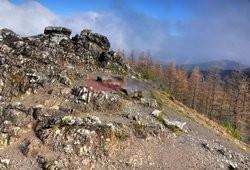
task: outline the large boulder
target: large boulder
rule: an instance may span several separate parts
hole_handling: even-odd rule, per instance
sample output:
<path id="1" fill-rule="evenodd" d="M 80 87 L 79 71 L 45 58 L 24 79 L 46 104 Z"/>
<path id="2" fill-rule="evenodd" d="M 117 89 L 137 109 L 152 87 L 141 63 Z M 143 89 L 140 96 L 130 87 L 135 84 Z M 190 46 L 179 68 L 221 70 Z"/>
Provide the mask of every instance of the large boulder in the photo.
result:
<path id="1" fill-rule="evenodd" d="M 97 33 L 93 33 L 91 30 L 85 29 L 80 33 L 79 39 L 83 40 L 85 42 L 91 43 L 96 45 L 104 51 L 108 51 L 110 48 L 110 43 L 107 37 L 99 34 Z"/>
<path id="2" fill-rule="evenodd" d="M 63 27 L 58 27 L 48 26 L 50 27 L 46 27 L 44 31 L 44 34 L 49 36 L 50 38 L 50 43 L 61 44 L 59 43 L 63 40 L 70 40 L 70 36 L 72 32 L 70 29 Z"/>
<path id="3" fill-rule="evenodd" d="M 0 32 L 0 42 L 4 42 L 4 43 L 8 44 L 12 42 L 18 41 L 22 38 L 20 36 L 11 30 L 9 29 L 3 28 L 5 29 L 1 29 Z"/>
<path id="4" fill-rule="evenodd" d="M 70 36 L 72 32 L 73 31 L 69 29 L 64 27 L 59 27 L 49 26 L 45 28 L 44 33 L 45 34 L 50 34 L 48 35 L 53 34 L 62 34 L 68 36 Z"/>
<path id="5" fill-rule="evenodd" d="M 32 123 L 33 117 L 32 119 L 33 110 L 32 108 L 28 108 L 25 106 L 19 103 L 12 103 L 3 108 L 3 111 L 0 116 L 1 116 L 2 121 L 9 121 L 16 126 L 21 127 L 25 127 L 30 126 L 28 125 Z"/>
<path id="6" fill-rule="evenodd" d="M 9 169 L 10 160 L 8 159 L 2 158 L 0 155 L 0 169 L 4 170 L 5 169 Z"/>
<path id="7" fill-rule="evenodd" d="M 81 32 L 79 36 L 78 34 L 72 38 L 72 41 L 74 45 L 74 53 L 79 56 L 80 56 L 86 60 L 88 60 L 88 63 L 95 64 L 95 61 L 99 60 L 99 57 L 103 54 L 108 52 L 110 48 L 110 43 L 106 36 L 101 35 L 97 33 L 94 33 L 90 30 L 86 30 L 86 29 L 82 31 Z"/>

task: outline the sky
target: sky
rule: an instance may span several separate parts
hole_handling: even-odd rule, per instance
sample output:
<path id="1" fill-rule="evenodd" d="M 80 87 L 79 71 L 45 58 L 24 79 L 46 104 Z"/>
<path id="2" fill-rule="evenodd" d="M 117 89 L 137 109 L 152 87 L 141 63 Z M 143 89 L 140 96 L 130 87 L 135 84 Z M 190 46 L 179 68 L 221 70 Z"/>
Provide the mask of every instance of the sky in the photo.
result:
<path id="1" fill-rule="evenodd" d="M 150 50 L 153 58 L 156 60 L 160 60 L 165 63 L 171 60 L 181 64 L 196 63 L 209 61 L 226 59 L 238 61 L 244 64 L 250 65 L 250 0 L 90 0 L 5 0 L 0 0 L 0 28 L 8 28 L 21 35 L 26 36 L 42 33 L 45 27 L 50 25 L 57 26 L 64 26 L 73 30 L 73 34 L 79 33 L 84 29 L 91 29 L 108 37 L 114 50 L 124 49 L 128 55 L 132 49 L 138 53 Z"/>

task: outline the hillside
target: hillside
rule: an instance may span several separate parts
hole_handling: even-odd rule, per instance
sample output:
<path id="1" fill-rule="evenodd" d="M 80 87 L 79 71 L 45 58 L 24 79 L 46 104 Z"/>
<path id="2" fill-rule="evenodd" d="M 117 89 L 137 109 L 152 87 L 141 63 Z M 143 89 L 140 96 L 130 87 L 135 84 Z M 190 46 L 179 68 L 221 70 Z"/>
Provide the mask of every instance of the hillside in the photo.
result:
<path id="1" fill-rule="evenodd" d="M 189 72 L 193 70 L 195 66 L 199 67 L 201 71 L 204 71 L 205 72 L 210 70 L 212 66 L 217 66 L 222 70 L 232 70 L 236 68 L 238 68 L 245 69 L 249 67 L 250 66 L 245 65 L 235 61 L 229 60 L 216 60 L 208 62 L 194 64 L 190 64 L 184 65 L 185 67 Z"/>
<path id="2" fill-rule="evenodd" d="M 222 70 L 220 71 L 220 75 L 222 79 L 226 77 L 227 76 L 233 75 L 232 74 L 232 73 L 234 69 L 230 70 Z M 243 73 L 248 77 L 250 77 L 250 68 L 245 68 L 247 69 L 242 69 Z M 209 73 L 209 71 L 202 71 L 200 72 L 204 75 L 208 75 Z"/>
<path id="3" fill-rule="evenodd" d="M 0 30 L 0 147 L 0 169 L 27 170 L 47 169 L 45 170 L 66 169 L 212 169 L 250 169 L 249 145 L 243 143 L 232 137 L 225 128 L 192 110 L 186 107 L 164 91 L 128 91 L 129 85 L 125 82 L 129 79 L 143 80 L 140 75 L 128 67 L 117 53 L 111 50 L 109 41 L 105 36 L 95 33 L 90 30 L 84 30 L 78 35 L 71 37 L 71 30 L 63 27 L 46 27 L 44 34 L 28 37 L 22 37 L 7 29 Z M 97 90 L 95 85 L 89 84 L 88 80 L 95 80 L 99 87 L 107 90 Z M 118 90 L 114 90 L 115 85 L 108 82 L 124 84 Z"/>

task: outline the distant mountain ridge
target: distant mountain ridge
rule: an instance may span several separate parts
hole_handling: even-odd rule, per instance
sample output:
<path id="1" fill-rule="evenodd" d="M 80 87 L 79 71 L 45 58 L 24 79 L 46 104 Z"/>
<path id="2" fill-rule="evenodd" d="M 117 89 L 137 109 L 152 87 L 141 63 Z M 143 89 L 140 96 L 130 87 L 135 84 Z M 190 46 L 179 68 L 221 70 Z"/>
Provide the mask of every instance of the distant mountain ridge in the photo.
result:
<path id="1" fill-rule="evenodd" d="M 219 66 L 220 70 L 232 70 L 236 68 L 238 68 L 245 69 L 250 68 L 250 66 L 245 65 L 235 61 L 229 60 L 213 60 L 215 61 L 211 61 L 202 63 L 192 64 L 187 64 L 183 66 L 187 69 L 188 72 L 192 71 L 194 67 L 198 66 L 199 67 L 201 71 L 208 71 L 211 67 L 215 65 Z"/>

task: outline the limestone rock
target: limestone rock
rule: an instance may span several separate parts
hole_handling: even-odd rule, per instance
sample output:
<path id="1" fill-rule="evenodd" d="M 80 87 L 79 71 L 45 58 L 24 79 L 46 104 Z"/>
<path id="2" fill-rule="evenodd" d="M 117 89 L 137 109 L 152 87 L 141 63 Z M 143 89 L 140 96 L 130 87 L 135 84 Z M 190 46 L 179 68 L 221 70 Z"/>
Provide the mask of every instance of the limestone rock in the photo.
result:
<path id="1" fill-rule="evenodd" d="M 158 110 L 154 110 L 151 114 L 156 117 L 159 117 L 162 112 L 163 111 Z"/>
<path id="2" fill-rule="evenodd" d="M 8 44 L 12 42 L 17 41 L 21 39 L 22 38 L 11 30 L 6 28 L 2 29 L 0 31 L 0 42 L 3 41 L 7 42 Z"/>
<path id="3" fill-rule="evenodd" d="M 45 34 L 62 34 L 68 36 L 70 36 L 72 32 L 73 31 L 69 29 L 64 27 L 59 27 L 49 26 L 45 28 L 44 33 Z"/>
<path id="4" fill-rule="evenodd" d="M 168 119 L 164 119 L 164 124 L 167 126 L 174 126 L 180 129 L 181 130 L 183 130 L 185 125 L 186 125 L 186 122 L 175 121 L 171 121 Z"/>
<path id="5" fill-rule="evenodd" d="M 110 43 L 106 36 L 101 35 L 97 33 L 92 33 L 92 31 L 90 30 L 86 30 L 86 29 L 82 31 L 79 37 L 79 38 L 83 40 L 87 40 L 91 42 L 96 44 L 97 45 L 102 49 L 106 51 L 108 51 L 110 47 Z"/>
<path id="6" fill-rule="evenodd" d="M 1 157 L 0 158 L 0 169 L 4 169 L 2 170 L 7 169 L 9 169 L 10 160 L 9 159 L 5 159 Z"/>

